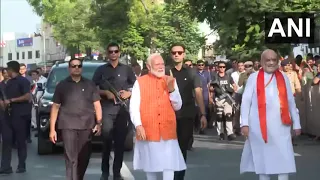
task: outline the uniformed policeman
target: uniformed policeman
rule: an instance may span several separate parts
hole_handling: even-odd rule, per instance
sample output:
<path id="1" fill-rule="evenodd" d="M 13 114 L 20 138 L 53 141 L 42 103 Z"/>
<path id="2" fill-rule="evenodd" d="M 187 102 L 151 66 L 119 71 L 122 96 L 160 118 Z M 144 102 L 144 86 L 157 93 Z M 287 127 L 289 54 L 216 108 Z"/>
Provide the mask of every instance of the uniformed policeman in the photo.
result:
<path id="1" fill-rule="evenodd" d="M 30 91 L 30 82 L 19 74 L 20 64 L 16 61 L 11 61 L 7 63 L 8 71 L 8 75 L 12 78 L 8 80 L 2 96 L 2 100 L 1 102 L 2 106 L 5 110 L 5 115 L 4 122 L 2 127 L 3 137 L 2 154 L 0 174 L 12 174 L 11 159 L 12 148 L 13 142 L 12 144 L 13 135 L 15 136 L 17 144 L 19 163 L 18 161 L 17 173 L 22 173 L 26 172 L 26 168 L 27 148 L 26 144 L 27 128 L 27 124 L 29 116 L 31 109 L 29 102 L 31 98 Z"/>
<path id="2" fill-rule="evenodd" d="M 124 151 L 124 145 L 128 129 L 128 124 L 130 120 L 130 116 L 128 110 L 123 106 L 115 101 L 115 94 L 112 93 L 110 88 L 112 88 L 119 93 L 122 99 L 129 99 L 131 95 L 131 90 L 135 81 L 136 81 L 136 77 L 131 67 L 126 65 L 119 62 L 120 52 L 120 46 L 116 43 L 110 43 L 107 47 L 107 52 L 109 60 L 107 64 L 100 66 L 96 71 L 94 75 L 93 80 L 100 89 L 101 102 L 103 113 L 102 129 L 103 143 L 102 163 L 101 165 L 102 173 L 101 180 L 107 180 L 109 176 L 109 160 L 110 154 L 112 147 L 112 143 L 114 140 L 114 151 L 113 174 L 113 180 L 121 180 L 123 179 L 120 173 L 122 167 Z M 103 86 L 107 80 L 112 87 L 107 87 Z"/>
<path id="3" fill-rule="evenodd" d="M 67 180 L 83 180 L 84 175 L 88 165 L 91 153 L 91 138 L 93 133 L 99 136 L 102 116 L 100 100 L 100 96 L 98 90 L 93 82 L 81 76 L 82 68 L 82 61 L 77 59 L 71 59 L 69 62 L 69 68 L 70 76 L 68 77 L 57 85 L 53 98 L 53 104 L 51 109 L 50 122 L 50 141 L 54 143 L 57 141 L 56 124 L 58 119 L 58 124 L 57 128 L 61 130 L 62 135 L 62 139 L 64 143 L 66 166 L 66 174 Z"/>
<path id="4" fill-rule="evenodd" d="M 237 87 L 232 78 L 229 74 L 226 73 L 226 63 L 222 61 L 218 63 L 218 73 L 212 76 L 212 81 L 217 83 L 219 86 L 224 88 L 226 92 L 224 92 L 219 88 L 214 88 L 214 95 L 216 104 L 217 112 L 217 130 L 220 137 L 220 141 L 225 139 L 225 135 L 224 130 L 226 129 L 228 140 L 234 140 L 235 136 L 233 132 L 233 108 L 231 103 L 228 99 L 223 93 L 229 93 L 231 96 L 237 89 Z"/>
<path id="5" fill-rule="evenodd" d="M 189 143 L 192 139 L 193 133 L 194 121 L 197 111 L 195 104 L 195 99 L 200 110 L 200 115 L 201 127 L 202 129 L 206 128 L 207 123 L 206 114 L 203 97 L 202 90 L 201 80 L 197 74 L 195 69 L 192 69 L 188 66 L 184 66 L 183 62 L 185 55 L 185 46 L 181 44 L 175 44 L 170 47 L 171 54 L 175 67 L 171 69 L 172 76 L 176 78 L 183 104 L 181 109 L 176 113 L 177 123 L 177 134 L 180 147 L 185 160 L 187 159 L 187 152 L 189 145 Z M 180 172 L 175 172 L 175 176 L 174 180 L 183 180 L 185 175 L 185 171 L 178 171 Z"/>

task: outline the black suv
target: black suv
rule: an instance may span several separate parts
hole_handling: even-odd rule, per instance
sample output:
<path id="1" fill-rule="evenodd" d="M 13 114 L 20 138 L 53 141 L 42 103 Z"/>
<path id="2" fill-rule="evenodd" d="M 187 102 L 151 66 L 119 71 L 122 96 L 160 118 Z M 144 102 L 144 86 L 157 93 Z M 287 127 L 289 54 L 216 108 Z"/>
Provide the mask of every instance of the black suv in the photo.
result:
<path id="1" fill-rule="evenodd" d="M 44 87 L 38 86 L 38 91 L 42 91 L 44 92 L 38 103 L 37 110 L 37 116 L 38 138 L 38 154 L 41 155 L 53 153 L 55 149 L 55 146 L 62 146 L 61 137 L 59 131 L 57 131 L 58 136 L 58 140 L 57 144 L 54 144 L 49 141 L 49 123 L 50 113 L 52 102 L 53 94 L 58 83 L 69 75 L 68 68 L 68 62 L 65 63 L 57 64 L 53 66 L 47 78 L 47 82 Z M 83 62 L 83 68 L 82 75 L 87 78 L 91 80 L 96 69 L 105 63 L 98 61 L 93 61 L 91 62 Z M 125 149 L 130 152 L 133 148 L 134 140 L 134 129 L 132 123 L 129 123 L 129 131 L 125 143 Z M 101 136 L 95 136 L 93 139 L 93 143 L 101 143 Z"/>

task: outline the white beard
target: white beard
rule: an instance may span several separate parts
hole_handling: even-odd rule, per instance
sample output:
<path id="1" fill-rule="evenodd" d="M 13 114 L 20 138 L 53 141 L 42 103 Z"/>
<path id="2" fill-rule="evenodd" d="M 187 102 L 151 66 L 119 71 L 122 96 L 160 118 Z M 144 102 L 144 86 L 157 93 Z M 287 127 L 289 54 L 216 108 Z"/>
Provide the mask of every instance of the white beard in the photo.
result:
<path id="1" fill-rule="evenodd" d="M 155 70 L 151 68 L 150 72 L 152 72 L 150 73 L 159 78 L 160 78 L 164 76 L 165 76 L 165 71 L 160 72 L 156 71 Z"/>

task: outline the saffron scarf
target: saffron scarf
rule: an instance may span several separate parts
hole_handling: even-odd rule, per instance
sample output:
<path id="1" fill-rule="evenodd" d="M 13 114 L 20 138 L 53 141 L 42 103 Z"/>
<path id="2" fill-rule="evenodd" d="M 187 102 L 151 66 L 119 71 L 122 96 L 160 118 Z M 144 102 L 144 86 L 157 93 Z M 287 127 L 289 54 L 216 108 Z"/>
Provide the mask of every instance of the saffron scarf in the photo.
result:
<path id="1" fill-rule="evenodd" d="M 261 131 L 263 139 L 266 143 L 268 142 L 267 135 L 267 122 L 266 118 L 267 114 L 266 107 L 266 98 L 265 89 L 271 82 L 274 77 L 276 78 L 277 84 L 280 107 L 281 119 L 283 124 L 288 126 L 292 124 L 291 118 L 290 117 L 288 101 L 286 83 L 282 73 L 278 70 L 276 70 L 266 85 L 264 83 L 264 70 L 260 69 L 258 73 L 257 82 L 257 92 L 258 108 L 260 124 Z"/>

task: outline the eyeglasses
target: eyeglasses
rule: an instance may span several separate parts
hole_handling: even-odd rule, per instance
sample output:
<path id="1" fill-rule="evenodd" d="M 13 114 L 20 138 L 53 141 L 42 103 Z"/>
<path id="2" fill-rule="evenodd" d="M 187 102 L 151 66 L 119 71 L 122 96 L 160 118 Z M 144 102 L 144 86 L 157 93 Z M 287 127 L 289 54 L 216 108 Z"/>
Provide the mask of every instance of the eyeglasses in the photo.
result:
<path id="1" fill-rule="evenodd" d="M 192 67 L 194 65 L 190 64 L 184 64 L 187 66 Z"/>
<path id="2" fill-rule="evenodd" d="M 198 64 L 198 66 L 202 66 L 201 67 L 205 65 L 203 64 Z"/>
<path id="3" fill-rule="evenodd" d="M 245 65 L 245 68 L 249 68 L 253 66 L 251 65 Z"/>
<path id="4" fill-rule="evenodd" d="M 220 66 L 218 67 L 222 69 L 223 68 L 227 68 L 224 66 Z"/>
<path id="5" fill-rule="evenodd" d="M 181 55 L 185 52 L 181 51 L 172 51 L 171 54 L 174 55 L 179 54 L 177 55 Z"/>
<path id="6" fill-rule="evenodd" d="M 111 54 L 115 53 L 115 54 L 119 53 L 119 50 L 110 51 L 109 49 L 108 53 Z"/>
<path id="7" fill-rule="evenodd" d="M 70 65 L 71 68 L 82 68 L 82 64 L 78 65 Z"/>

